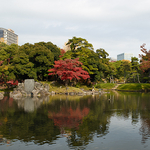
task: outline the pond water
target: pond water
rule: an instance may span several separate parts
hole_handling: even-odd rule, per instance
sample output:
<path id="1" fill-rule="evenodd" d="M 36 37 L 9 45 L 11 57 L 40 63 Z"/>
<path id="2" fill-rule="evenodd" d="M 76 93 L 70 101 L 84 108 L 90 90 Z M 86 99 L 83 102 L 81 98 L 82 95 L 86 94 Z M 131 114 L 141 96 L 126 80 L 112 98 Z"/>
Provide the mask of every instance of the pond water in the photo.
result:
<path id="1" fill-rule="evenodd" d="M 105 150 L 144 150 L 150 150 L 150 93 L 133 93 L 112 92 L 101 95 L 79 97 L 61 95 L 46 97 L 41 99 L 31 98 L 26 98 L 19 100 L 15 100 L 6 96 L 0 102 L 0 150 L 9 150 L 7 149 L 15 150 L 20 149 L 24 150 L 28 149 L 35 150 L 47 150 L 51 149 L 60 150 L 68 149 L 83 150 L 85 149 L 90 150 L 98 149 Z"/>

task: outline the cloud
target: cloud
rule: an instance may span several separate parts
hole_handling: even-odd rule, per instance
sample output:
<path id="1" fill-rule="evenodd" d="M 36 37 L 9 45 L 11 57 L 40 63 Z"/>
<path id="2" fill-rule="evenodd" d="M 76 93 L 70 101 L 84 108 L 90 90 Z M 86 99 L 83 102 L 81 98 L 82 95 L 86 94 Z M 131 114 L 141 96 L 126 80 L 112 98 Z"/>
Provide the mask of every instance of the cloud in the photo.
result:
<path id="1" fill-rule="evenodd" d="M 149 19 L 150 13 L 150 0 L 145 0 L 141 1 L 141 0 L 104 0 L 63 0 L 25 0 L 8 0 L 6 1 L 2 0 L 1 5 L 0 13 L 1 27 L 6 28 L 10 28 L 14 30 L 19 36 L 19 44 L 21 45 L 27 42 L 31 43 L 35 42 L 44 41 L 49 41 L 53 42 L 60 47 L 70 38 L 74 37 L 72 36 L 81 37 L 87 39 L 91 43 L 92 43 L 95 49 L 102 48 L 106 49 L 107 52 L 114 57 L 119 53 L 126 52 L 133 52 L 138 57 L 139 49 L 140 45 L 144 43 L 148 43 L 150 39 L 149 36 L 149 29 L 150 23 Z"/>

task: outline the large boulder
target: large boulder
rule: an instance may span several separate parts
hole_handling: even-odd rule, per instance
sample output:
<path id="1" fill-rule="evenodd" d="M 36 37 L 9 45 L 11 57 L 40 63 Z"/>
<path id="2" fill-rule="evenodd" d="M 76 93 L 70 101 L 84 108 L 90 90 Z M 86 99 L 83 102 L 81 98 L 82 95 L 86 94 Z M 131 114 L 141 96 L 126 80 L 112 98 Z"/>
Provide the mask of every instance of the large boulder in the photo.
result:
<path id="1" fill-rule="evenodd" d="M 30 93 L 34 90 L 35 84 L 35 83 L 34 79 L 26 79 L 24 82 L 24 91 L 28 93 Z"/>

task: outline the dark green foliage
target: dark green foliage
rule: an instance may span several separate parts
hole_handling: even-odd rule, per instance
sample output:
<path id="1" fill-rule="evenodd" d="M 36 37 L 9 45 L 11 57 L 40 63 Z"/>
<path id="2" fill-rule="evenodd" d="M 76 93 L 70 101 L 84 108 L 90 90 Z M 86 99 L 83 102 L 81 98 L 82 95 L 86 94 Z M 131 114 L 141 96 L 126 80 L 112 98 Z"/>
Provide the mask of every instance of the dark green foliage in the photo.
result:
<path id="1" fill-rule="evenodd" d="M 33 78 L 37 78 L 36 73 L 34 67 L 34 65 L 31 61 L 30 63 L 29 56 L 23 51 L 19 51 L 13 58 L 13 64 L 12 64 L 14 67 L 14 72 L 18 80 L 19 79 L 22 80 L 20 79 Z"/>
<path id="2" fill-rule="evenodd" d="M 52 52 L 44 46 L 38 45 L 40 44 L 35 44 L 29 55 L 29 59 L 31 63 L 32 62 L 34 64 L 34 68 L 37 75 L 37 77 L 39 80 L 43 80 L 44 75 L 48 74 L 47 73 L 47 70 L 51 67 L 52 67 L 54 60 L 54 56 Z"/>
<path id="3" fill-rule="evenodd" d="M 11 80 L 15 80 L 16 78 L 15 74 L 14 73 L 14 66 L 12 65 L 13 59 L 13 58 L 18 52 L 18 45 L 14 44 L 12 44 L 9 46 L 2 43 L 0 45 L 1 49 L 0 50 L 0 63 L 1 61 L 0 68 L 0 82 L 3 84 L 7 85 L 7 81 Z"/>
<path id="4" fill-rule="evenodd" d="M 1 50 L 0 57 L 0 62 L 3 62 L 0 67 L 0 75 L 5 74 L 5 77 L 6 75 L 8 79 L 14 79 L 23 80 L 27 78 L 33 78 L 36 80 L 45 80 L 46 78 L 48 69 L 49 69 L 53 66 L 54 62 L 54 60 L 59 60 L 60 50 L 56 45 L 54 45 L 50 42 L 47 43 L 41 42 L 38 43 L 32 44 L 27 43 L 19 47 L 19 46 L 15 44 L 9 45 L 5 45 L 4 43 L 0 43 L 0 52 Z"/>
<path id="5" fill-rule="evenodd" d="M 57 47 L 57 46 L 50 42 L 44 43 L 46 42 L 40 42 L 35 44 L 38 45 L 44 46 L 49 50 L 52 52 L 54 58 L 54 62 L 55 61 L 59 60 L 59 57 L 61 53 L 60 52 L 60 48 Z"/>
<path id="6" fill-rule="evenodd" d="M 93 45 L 89 43 L 88 42 L 87 40 L 79 37 L 80 38 L 74 37 L 71 39 L 69 39 L 67 44 L 65 45 L 69 45 L 71 49 L 72 53 L 73 52 L 80 49 L 85 48 L 91 50 L 93 50 Z"/>

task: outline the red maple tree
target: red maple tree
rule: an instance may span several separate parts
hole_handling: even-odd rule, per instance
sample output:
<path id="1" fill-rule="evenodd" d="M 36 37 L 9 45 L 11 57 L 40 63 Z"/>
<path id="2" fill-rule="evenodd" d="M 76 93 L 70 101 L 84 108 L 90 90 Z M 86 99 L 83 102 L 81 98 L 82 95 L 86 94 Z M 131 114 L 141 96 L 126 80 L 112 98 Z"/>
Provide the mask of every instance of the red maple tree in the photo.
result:
<path id="1" fill-rule="evenodd" d="M 65 50 L 64 49 L 60 49 L 60 51 L 61 55 L 59 56 L 60 58 L 64 56 L 65 52 Z"/>
<path id="2" fill-rule="evenodd" d="M 79 58 L 75 58 L 77 59 L 68 59 L 55 61 L 55 63 L 54 68 L 47 70 L 52 73 L 47 74 L 50 75 L 58 75 L 61 80 L 65 81 L 66 85 L 67 83 L 67 81 L 70 80 L 70 81 L 74 79 L 80 80 L 81 78 L 85 80 L 89 78 L 90 78 L 90 77 L 87 71 L 84 71 L 81 66 L 82 64 L 79 60 L 78 62 Z"/>
<path id="3" fill-rule="evenodd" d="M 141 46 L 141 50 L 144 54 L 145 55 L 141 54 L 139 55 L 141 59 L 140 69 L 144 72 L 147 71 L 149 72 L 150 70 L 150 49 L 148 52 L 147 49 L 145 47 L 146 44 L 144 44 Z"/>

